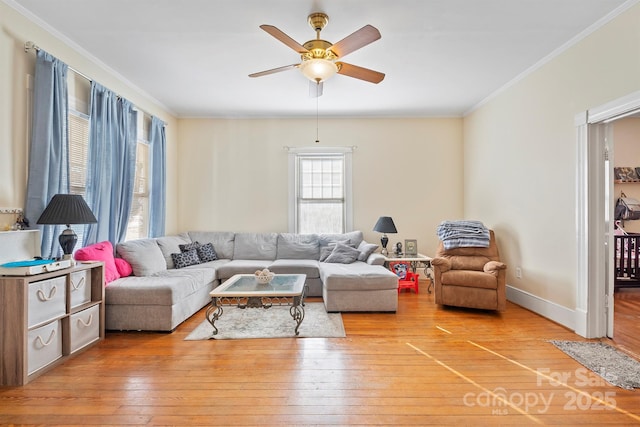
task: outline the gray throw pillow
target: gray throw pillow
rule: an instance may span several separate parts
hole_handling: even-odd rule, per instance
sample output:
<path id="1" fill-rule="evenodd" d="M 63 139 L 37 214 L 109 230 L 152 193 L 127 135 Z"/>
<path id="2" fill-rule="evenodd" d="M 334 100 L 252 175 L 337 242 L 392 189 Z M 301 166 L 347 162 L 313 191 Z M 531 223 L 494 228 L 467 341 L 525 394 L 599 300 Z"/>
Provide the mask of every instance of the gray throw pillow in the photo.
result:
<path id="1" fill-rule="evenodd" d="M 176 269 L 178 269 L 194 265 L 200 264 L 200 260 L 197 253 L 197 249 L 192 249 L 183 252 L 171 254 L 172 258 L 174 264 Z"/>
<path id="2" fill-rule="evenodd" d="M 211 243 L 207 243 L 196 248 L 196 250 L 201 262 L 208 262 L 213 261 L 218 259 L 216 253 L 212 244 Z"/>
<path id="3" fill-rule="evenodd" d="M 335 247 L 331 253 L 324 262 L 331 263 L 336 263 L 349 264 L 355 262 L 358 258 L 360 251 L 357 249 L 346 245 L 341 243 L 336 243 Z"/>
<path id="4" fill-rule="evenodd" d="M 335 242 L 331 242 L 320 247 L 320 254 L 319 261 L 324 263 L 326 259 L 331 253 L 335 247 L 336 243 L 340 243 L 345 245 L 349 245 L 349 240 L 343 240 L 345 241 Z"/>
<path id="5" fill-rule="evenodd" d="M 358 247 L 359 252 L 360 252 L 357 260 L 366 262 L 369 256 L 378 249 L 379 246 L 377 244 L 367 243 L 367 242 L 363 240 Z"/>
<path id="6" fill-rule="evenodd" d="M 197 249 L 202 245 L 197 241 L 193 242 L 184 244 L 180 244 L 179 247 L 180 251 L 183 252 L 189 251 L 193 249 Z"/>

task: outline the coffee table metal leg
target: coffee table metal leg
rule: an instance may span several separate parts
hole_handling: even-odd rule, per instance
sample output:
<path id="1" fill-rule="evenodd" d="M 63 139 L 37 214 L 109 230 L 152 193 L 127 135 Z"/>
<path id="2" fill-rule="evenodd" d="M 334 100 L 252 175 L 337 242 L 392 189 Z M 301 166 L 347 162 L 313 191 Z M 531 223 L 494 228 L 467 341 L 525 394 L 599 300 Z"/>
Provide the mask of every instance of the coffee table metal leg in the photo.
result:
<path id="1" fill-rule="evenodd" d="M 304 319 L 304 314 L 305 314 L 303 305 L 294 305 L 290 307 L 290 313 L 296 323 L 295 334 L 296 336 L 299 335 L 299 329 L 300 325 Z"/>
<path id="2" fill-rule="evenodd" d="M 211 304 L 206 311 L 206 318 L 214 329 L 212 336 L 217 335 L 218 331 L 217 327 L 215 325 L 215 321 L 219 319 L 223 312 L 222 306 L 216 304 L 215 299 Z"/>

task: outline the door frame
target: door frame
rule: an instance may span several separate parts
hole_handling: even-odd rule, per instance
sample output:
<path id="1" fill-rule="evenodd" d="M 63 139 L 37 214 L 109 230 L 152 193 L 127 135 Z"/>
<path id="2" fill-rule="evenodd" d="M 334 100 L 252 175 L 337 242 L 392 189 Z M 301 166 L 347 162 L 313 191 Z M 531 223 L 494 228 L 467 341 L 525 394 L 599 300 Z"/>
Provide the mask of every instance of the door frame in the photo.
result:
<path id="1" fill-rule="evenodd" d="M 575 321 L 575 333 L 588 338 L 595 338 L 613 335 L 613 264 L 610 259 L 609 248 L 613 247 L 612 195 L 613 183 L 611 179 L 613 170 L 612 161 L 604 160 L 608 154 L 613 154 L 610 122 L 623 117 L 640 108 L 640 90 L 615 100 L 580 113 L 575 118 L 577 141 L 576 208 L 577 274 Z"/>

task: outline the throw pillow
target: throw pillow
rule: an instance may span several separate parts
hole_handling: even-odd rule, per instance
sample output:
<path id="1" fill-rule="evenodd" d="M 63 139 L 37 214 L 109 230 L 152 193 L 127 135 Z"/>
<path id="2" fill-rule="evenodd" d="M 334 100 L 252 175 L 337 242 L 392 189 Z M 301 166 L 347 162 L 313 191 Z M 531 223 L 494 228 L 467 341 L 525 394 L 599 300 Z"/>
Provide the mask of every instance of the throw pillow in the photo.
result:
<path id="1" fill-rule="evenodd" d="M 108 241 L 104 241 L 94 244 L 93 244 L 77 250 L 74 254 L 74 259 L 81 261 L 102 261 L 104 265 L 105 285 L 121 277 L 116 267 L 114 259 L 114 253 L 112 244 Z"/>
<path id="2" fill-rule="evenodd" d="M 342 241 L 337 241 L 326 243 L 322 246 L 320 248 L 320 254 L 319 261 L 321 262 L 325 262 L 327 257 L 329 256 L 335 247 L 336 243 L 340 243 L 345 245 L 349 245 L 349 240 L 344 240 Z"/>
<path id="3" fill-rule="evenodd" d="M 336 243 L 335 247 L 331 253 L 324 262 L 331 263 L 336 263 L 349 264 L 354 262 L 357 260 L 360 253 L 357 249 L 347 245 L 340 243 Z"/>
<path id="4" fill-rule="evenodd" d="M 180 243 L 179 248 L 181 252 L 186 252 L 190 250 L 199 248 L 202 245 L 197 241 L 194 242 L 185 244 L 181 244 Z"/>
<path id="5" fill-rule="evenodd" d="M 207 243 L 203 245 L 196 248 L 197 254 L 201 262 L 208 262 L 213 261 L 218 259 L 212 243 Z"/>
<path id="6" fill-rule="evenodd" d="M 358 247 L 358 249 L 360 253 L 357 260 L 366 262 L 369 256 L 378 249 L 379 246 L 377 244 L 367 243 L 367 242 L 363 240 Z"/>
<path id="7" fill-rule="evenodd" d="M 178 269 L 190 266 L 199 264 L 200 262 L 196 249 L 192 249 L 184 252 L 171 254 L 174 265 L 176 269 Z"/>
<path id="8" fill-rule="evenodd" d="M 133 272 L 132 266 L 127 261 L 122 258 L 115 258 L 114 260 L 116 268 L 121 277 L 126 277 L 130 276 Z"/>

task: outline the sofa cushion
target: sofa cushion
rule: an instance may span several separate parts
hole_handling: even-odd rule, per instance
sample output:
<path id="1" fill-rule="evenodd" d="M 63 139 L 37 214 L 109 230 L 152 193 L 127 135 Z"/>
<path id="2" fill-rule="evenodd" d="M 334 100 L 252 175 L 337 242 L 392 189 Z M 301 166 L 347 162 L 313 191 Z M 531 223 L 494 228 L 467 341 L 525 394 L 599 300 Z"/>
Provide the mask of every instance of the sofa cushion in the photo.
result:
<path id="1" fill-rule="evenodd" d="M 157 305 L 172 306 L 179 303 L 201 288 L 207 286 L 210 282 L 203 280 L 204 275 L 202 271 L 185 269 L 173 269 L 164 271 L 153 276 L 121 278 L 111 283 L 105 290 L 105 301 L 107 305 Z"/>
<path id="2" fill-rule="evenodd" d="M 277 274 L 305 274 L 308 279 L 315 279 L 319 278 L 319 264 L 317 260 L 295 259 L 277 259 L 268 266 L 269 270 Z"/>
<path id="3" fill-rule="evenodd" d="M 234 243 L 235 233 L 231 232 L 201 231 L 190 231 L 188 233 L 192 241 L 197 241 L 203 245 L 211 242 L 219 259 L 232 259 L 234 254 Z"/>
<path id="4" fill-rule="evenodd" d="M 376 244 L 369 243 L 363 240 L 357 248 L 358 249 L 360 253 L 358 257 L 359 262 L 360 261 L 367 261 L 368 257 L 380 247 Z"/>
<path id="5" fill-rule="evenodd" d="M 443 285 L 450 285 L 462 287 L 467 283 L 469 287 L 489 289 L 497 289 L 498 281 L 494 275 L 480 271 L 468 270 L 449 270 L 441 274 L 441 281 Z"/>
<path id="6" fill-rule="evenodd" d="M 357 260 L 360 254 L 359 250 L 350 246 L 337 242 L 331 253 L 325 260 L 324 262 L 329 263 L 335 263 L 350 264 Z"/>
<path id="7" fill-rule="evenodd" d="M 171 254 L 181 252 L 180 246 L 184 244 L 188 244 L 192 242 L 187 233 L 183 233 L 179 235 L 165 236 L 157 238 L 156 237 L 156 241 L 159 247 L 162 252 L 167 264 L 166 268 L 169 269 L 175 268 Z"/>
<path id="8" fill-rule="evenodd" d="M 236 233 L 234 243 L 234 251 L 233 260 L 275 260 L 277 253 L 277 233 Z"/>
<path id="9" fill-rule="evenodd" d="M 201 262 L 208 262 L 213 261 L 218 259 L 217 255 L 213 246 L 212 243 L 207 243 L 196 248 L 196 250 Z"/>
<path id="10" fill-rule="evenodd" d="M 115 264 L 113 248 L 112 244 L 108 241 L 101 242 L 96 243 L 77 250 L 74 254 L 74 258 L 79 261 L 100 261 L 104 263 L 105 285 L 121 277 Z"/>
<path id="11" fill-rule="evenodd" d="M 200 264 L 200 260 L 197 253 L 197 249 L 192 249 L 184 252 L 180 252 L 172 254 L 173 263 L 176 269 L 180 269 L 188 266 Z"/>
<path id="12" fill-rule="evenodd" d="M 320 276 L 326 290 L 335 291 L 357 291 L 374 290 L 397 289 L 398 283 L 398 277 L 385 267 L 376 265 L 370 265 L 363 262 L 357 261 L 351 264 L 320 263 Z"/>
<path id="13" fill-rule="evenodd" d="M 131 265 L 135 276 L 149 276 L 167 269 L 167 264 L 164 256 L 155 239 L 140 239 L 119 243 L 116 250 L 119 256 L 127 261 Z"/>
<path id="14" fill-rule="evenodd" d="M 312 234 L 279 233 L 277 240 L 277 259 L 306 259 L 317 260 L 319 256 L 319 240 L 317 235 Z"/>

